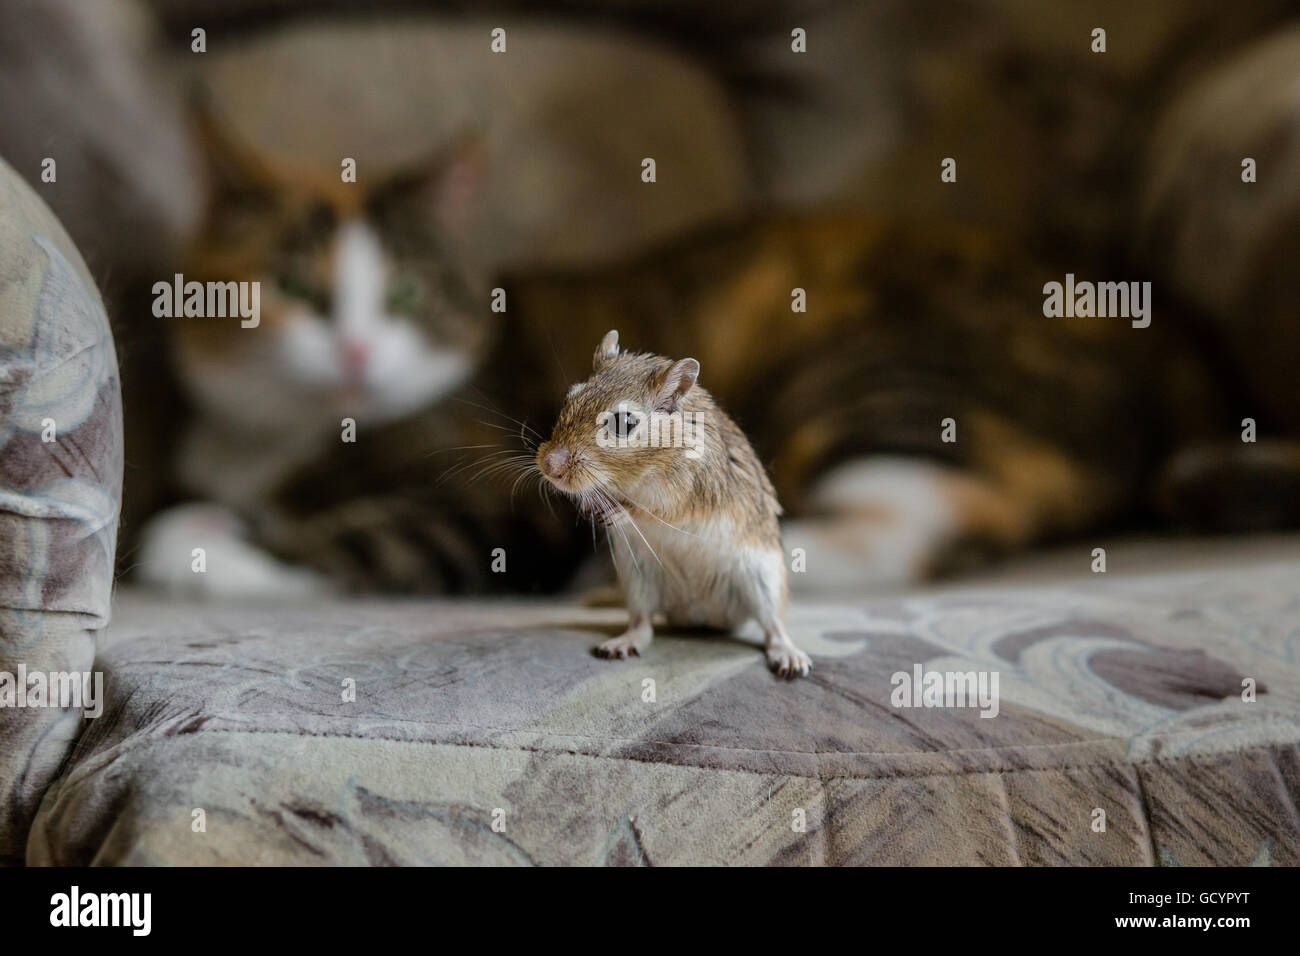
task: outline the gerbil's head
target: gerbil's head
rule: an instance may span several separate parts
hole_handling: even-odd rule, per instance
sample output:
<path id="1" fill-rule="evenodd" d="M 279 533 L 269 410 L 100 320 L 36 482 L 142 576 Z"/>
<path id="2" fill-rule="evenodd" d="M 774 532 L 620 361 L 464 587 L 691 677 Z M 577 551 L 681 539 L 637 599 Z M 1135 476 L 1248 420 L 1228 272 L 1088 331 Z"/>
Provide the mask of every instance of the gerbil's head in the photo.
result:
<path id="1" fill-rule="evenodd" d="M 620 353 L 617 330 L 608 331 L 594 353 L 592 377 L 570 388 L 549 440 L 540 445 L 536 462 L 543 476 L 555 487 L 589 505 L 603 495 L 635 494 L 638 487 L 649 481 L 672 480 L 674 473 L 692 466 L 704 447 L 703 414 L 712 404 L 707 392 L 695 384 L 701 367 L 694 358 L 675 360 L 648 354 Z"/>

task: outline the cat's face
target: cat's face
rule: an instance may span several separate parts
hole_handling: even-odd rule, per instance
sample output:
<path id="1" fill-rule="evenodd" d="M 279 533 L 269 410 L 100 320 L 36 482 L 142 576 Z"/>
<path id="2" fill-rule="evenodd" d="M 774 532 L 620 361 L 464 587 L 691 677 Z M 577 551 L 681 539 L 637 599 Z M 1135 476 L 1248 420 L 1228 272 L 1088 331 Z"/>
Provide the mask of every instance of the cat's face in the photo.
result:
<path id="1" fill-rule="evenodd" d="M 225 175 L 185 268 L 185 280 L 260 282 L 260 317 L 255 328 L 227 318 L 171 318 L 181 377 L 191 395 L 208 414 L 237 429 L 261 431 L 337 428 L 341 417 L 378 424 L 419 412 L 458 385 L 474 370 L 487 337 L 488 302 L 475 276 L 448 254 L 447 232 L 456 217 L 448 213 L 471 189 L 473 153 L 460 148 L 450 160 L 376 183 L 320 180 L 284 173 Z"/>

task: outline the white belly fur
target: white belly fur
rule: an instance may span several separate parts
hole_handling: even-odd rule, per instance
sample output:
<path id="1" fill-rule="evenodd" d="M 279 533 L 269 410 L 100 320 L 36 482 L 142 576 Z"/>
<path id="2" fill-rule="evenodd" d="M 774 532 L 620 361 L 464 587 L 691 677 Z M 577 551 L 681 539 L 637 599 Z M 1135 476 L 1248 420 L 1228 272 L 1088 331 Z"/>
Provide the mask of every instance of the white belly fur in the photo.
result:
<path id="1" fill-rule="evenodd" d="M 639 518 L 634 525 L 625 520 L 607 530 L 619 579 L 630 609 L 663 613 L 672 626 L 701 626 L 734 630 L 756 618 L 762 626 L 782 617 L 785 600 L 785 568 L 781 550 L 734 545 L 738 534 L 721 518 L 677 530 L 651 518 Z"/>

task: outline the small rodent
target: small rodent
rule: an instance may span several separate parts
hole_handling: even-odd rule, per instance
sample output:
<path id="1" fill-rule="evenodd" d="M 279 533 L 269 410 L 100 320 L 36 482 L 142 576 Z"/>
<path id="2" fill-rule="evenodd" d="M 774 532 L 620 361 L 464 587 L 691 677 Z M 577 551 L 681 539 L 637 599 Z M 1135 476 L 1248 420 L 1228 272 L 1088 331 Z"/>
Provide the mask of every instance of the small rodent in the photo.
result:
<path id="1" fill-rule="evenodd" d="M 623 658 L 644 652 L 653 639 L 652 615 L 662 613 L 670 625 L 734 630 L 755 619 L 763 630 L 768 665 L 779 677 L 807 676 L 812 661 L 792 643 L 783 623 L 788 587 L 778 519 L 782 511 L 772 485 L 746 437 L 697 382 L 700 366 L 693 357 L 675 361 L 656 355 L 619 352 L 617 330 L 608 331 L 594 353 L 592 377 L 570 388 L 550 438 L 538 448 L 537 465 L 550 484 L 572 498 L 584 514 L 604 525 L 631 620 L 627 632 L 596 647 L 600 657 Z"/>

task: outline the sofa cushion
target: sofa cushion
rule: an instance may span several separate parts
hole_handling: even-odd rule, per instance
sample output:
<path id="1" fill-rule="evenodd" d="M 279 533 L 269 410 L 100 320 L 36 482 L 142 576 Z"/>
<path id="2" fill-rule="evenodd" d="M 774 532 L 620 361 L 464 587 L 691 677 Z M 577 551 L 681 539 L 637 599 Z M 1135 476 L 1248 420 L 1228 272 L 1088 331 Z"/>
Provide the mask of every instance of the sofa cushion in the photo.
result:
<path id="1" fill-rule="evenodd" d="M 84 706 L 49 706 L 38 690 L 51 672 L 65 676 L 89 673 L 94 657 L 96 636 L 108 617 L 122 467 L 122 426 L 117 365 L 105 310 L 81 257 L 49 210 L 9 166 L 0 160 L 0 862 L 22 858 L 28 826 L 44 790 L 82 726 Z"/>
<path id="2" fill-rule="evenodd" d="M 836 606 L 795 605 L 791 633 L 815 658 L 811 677 L 788 684 L 770 676 L 757 647 L 724 637 L 661 635 L 642 659 L 611 663 L 591 656 L 592 644 L 621 627 L 621 612 L 538 602 L 378 602 L 219 608 L 127 598 L 100 659 L 110 699 L 39 810 L 28 861 L 53 864 L 795 863 L 974 864 L 1232 864 L 1300 862 L 1296 799 L 1300 784 L 1300 667 L 1296 659 L 1296 538 L 1272 548 L 1229 553 L 1218 543 L 1158 574 L 1144 554 L 1111 549 L 1109 574 L 985 583 Z M 925 671 L 999 673 L 997 716 L 971 707 L 894 707 L 895 677 L 919 666 Z M 1259 693 L 1243 700 L 1246 679 Z"/>

